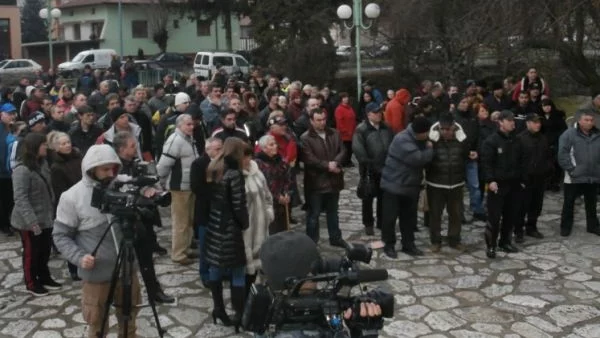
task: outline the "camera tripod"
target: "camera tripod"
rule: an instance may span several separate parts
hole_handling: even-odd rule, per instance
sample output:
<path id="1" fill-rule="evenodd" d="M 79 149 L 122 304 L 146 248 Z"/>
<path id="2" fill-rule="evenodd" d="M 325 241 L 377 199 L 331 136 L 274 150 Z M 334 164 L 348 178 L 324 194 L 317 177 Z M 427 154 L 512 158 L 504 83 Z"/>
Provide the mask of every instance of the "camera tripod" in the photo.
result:
<path id="1" fill-rule="evenodd" d="M 116 223 L 118 223 L 123 234 L 119 247 L 116 263 L 112 275 L 108 296 L 105 302 L 101 328 L 97 335 L 100 338 L 104 338 L 109 315 L 109 311 L 115 295 L 117 284 L 120 277 L 122 293 L 120 306 L 121 310 L 121 318 L 123 321 L 123 337 L 127 337 L 128 332 L 129 322 L 132 318 L 132 308 L 137 305 L 132 304 L 132 292 L 133 278 L 137 278 L 134 266 L 136 253 L 138 258 L 138 262 L 148 298 L 148 302 L 152 310 L 156 325 L 159 337 L 163 337 L 166 332 L 161 326 L 159 320 L 154 297 L 156 290 L 156 285 L 148 279 L 149 268 L 147 260 L 143 258 L 147 253 L 142 252 L 140 245 L 136 245 L 135 241 L 136 231 L 134 229 L 135 223 L 129 218 L 118 217 Z M 94 256 L 105 236 L 112 227 L 112 223 L 106 230 L 97 246 L 92 254 Z M 152 256 L 150 251 L 150 261 Z"/>

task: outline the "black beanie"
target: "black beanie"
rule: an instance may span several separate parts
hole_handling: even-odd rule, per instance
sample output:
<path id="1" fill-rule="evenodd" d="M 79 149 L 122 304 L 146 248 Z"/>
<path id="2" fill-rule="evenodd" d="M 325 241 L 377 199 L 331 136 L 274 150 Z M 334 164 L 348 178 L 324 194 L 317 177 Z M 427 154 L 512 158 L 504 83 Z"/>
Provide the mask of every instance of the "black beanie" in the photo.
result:
<path id="1" fill-rule="evenodd" d="M 111 110 L 109 114 L 112 121 L 114 122 L 118 119 L 124 114 L 128 114 L 127 113 L 124 109 L 120 107 L 116 107 Z"/>
<path id="2" fill-rule="evenodd" d="M 429 132 L 431 125 L 432 125 L 430 121 L 426 117 L 420 116 L 416 116 L 418 117 L 415 117 L 412 123 L 412 129 L 414 133 L 419 134 Z"/>
<path id="3" fill-rule="evenodd" d="M 455 121 L 453 115 L 449 113 L 445 113 L 440 116 L 439 122 L 440 126 L 450 126 L 454 125 Z"/>

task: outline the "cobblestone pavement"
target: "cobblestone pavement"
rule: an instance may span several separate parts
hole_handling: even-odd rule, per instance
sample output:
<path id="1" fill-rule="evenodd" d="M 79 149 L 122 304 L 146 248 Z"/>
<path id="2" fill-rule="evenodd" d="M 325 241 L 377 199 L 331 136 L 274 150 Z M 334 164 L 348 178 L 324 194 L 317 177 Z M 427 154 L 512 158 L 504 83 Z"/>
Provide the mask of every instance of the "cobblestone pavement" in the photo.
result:
<path id="1" fill-rule="evenodd" d="M 540 229 L 546 236 L 544 240 L 527 239 L 520 253 L 507 255 L 500 252 L 495 260 L 486 260 L 482 235 L 483 223 L 474 223 L 463 227 L 463 241 L 471 249 L 463 254 L 446 247 L 438 254 L 430 253 L 427 231 L 417 232 L 417 245 L 426 250 L 426 256 L 417 259 L 401 254 L 395 261 L 382 257 L 382 252 L 376 252 L 370 267 L 389 268 L 390 279 L 382 284 L 394 292 L 396 304 L 395 318 L 387 321 L 381 337 L 571 337 L 600 337 L 600 254 L 599 237 L 585 233 L 582 206 L 577 206 L 576 227 L 571 237 L 564 239 L 558 235 L 561 199 L 558 194 L 549 194 L 546 199 Z M 83 337 L 87 328 L 80 312 L 80 285 L 69 280 L 65 263 L 57 256 L 51 260 L 52 273 L 64 284 L 63 290 L 46 297 L 35 298 L 24 292 L 21 265 L 21 245 L 19 240 L 0 238 L 0 337 Z M 178 297 L 177 305 L 158 307 L 161 322 L 171 337 L 248 337 L 247 333 L 235 335 L 232 329 L 213 324 L 209 315 L 211 300 L 209 292 L 201 286 L 195 266 L 183 267 L 174 264 L 166 257 L 159 257 L 155 261 L 160 281 L 167 293 Z M 378 238 L 364 236 L 360 213 L 360 202 L 353 189 L 343 191 L 340 202 L 340 223 L 346 239 L 358 242 L 368 242 Z M 141 311 L 138 321 L 138 334 L 143 337 L 157 337 L 151 311 L 147 307 Z M 338 256 L 342 252 L 328 246 L 326 228 L 322 217 L 322 250 Z M 168 246 L 170 230 L 168 224 L 158 233 L 164 246 Z M 355 168 L 347 173 L 347 186 L 355 188 L 357 180 Z M 293 213 L 300 218 L 304 214 L 298 210 Z M 113 316 L 111 322 L 113 333 L 115 321 Z"/>

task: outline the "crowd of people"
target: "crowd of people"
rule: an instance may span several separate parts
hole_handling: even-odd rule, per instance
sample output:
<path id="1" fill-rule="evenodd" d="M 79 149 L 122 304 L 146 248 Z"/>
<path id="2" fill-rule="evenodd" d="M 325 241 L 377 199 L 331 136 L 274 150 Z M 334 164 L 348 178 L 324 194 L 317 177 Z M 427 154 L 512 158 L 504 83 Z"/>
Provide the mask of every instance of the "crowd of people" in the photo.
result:
<path id="1" fill-rule="evenodd" d="M 507 77 L 503 82 L 468 81 L 463 85 L 424 81 L 418 89 L 389 90 L 383 94 L 371 81 L 364 82 L 359 102 L 351 102 L 348 93 L 332 91 L 329 86 L 318 87 L 254 70 L 246 76 L 218 71 L 211 80 L 193 76 L 186 87 L 167 76 L 152 88 L 122 86 L 110 71 L 103 74 L 86 69 L 74 89 L 51 71 L 32 81 L 24 77 L 16 88 L 3 87 L 0 91 L 0 223 L 5 234 L 12 237 L 16 228 L 23 244 L 23 268 L 28 292 L 40 296 L 62 286 L 49 275 L 48 262 L 53 245 L 66 259 L 72 280 L 83 279 L 84 318 L 94 331 L 98 329 L 116 250 L 114 241 L 104 241 L 96 255 L 90 254 L 110 220 L 90 205 L 93 186 L 109 187 L 119 174 L 133 175 L 139 161 L 154 163 L 160 182 L 141 191 L 147 197 L 170 191 L 172 235 L 169 251 L 159 244 L 154 227 L 162 226 L 159 213 L 143 221 L 144 255 L 168 254 L 175 264 L 188 265 L 199 259 L 200 278 L 213 296 L 213 320 L 238 327 L 248 289 L 261 270 L 260 249 L 267 237 L 287 230 L 298 222 L 291 211 L 300 207 L 306 211 L 305 233 L 317 244 L 320 239 L 319 215 L 324 212 L 331 246 L 345 247 L 338 215 L 340 191 L 344 189 L 344 171 L 358 163 L 360 179 L 356 192 L 362 201 L 362 220 L 367 235 L 373 236 L 379 228 L 387 257 L 396 258 L 396 223 L 401 233 L 402 252 L 416 256 L 424 254 L 415 244 L 419 209 L 425 212 L 423 225 L 429 229 L 432 253 L 441 251 L 442 211 L 448 212 L 448 246 L 462 251 L 461 225 L 475 220 L 487 222 L 485 237 L 488 258 L 495 258 L 497 249 L 517 253 L 513 242 L 522 243 L 526 237 L 543 238 L 537 226 L 546 190 L 558 191 L 563 182 L 564 198 L 560 235 L 567 236 L 572 232 L 574 200 L 584 194 L 588 232 L 600 235 L 596 209 L 597 185 L 600 181 L 600 133 L 596 126 L 600 109 L 600 95 L 594 96 L 591 105 L 576 113 L 577 124 L 568 128 L 565 113 L 557 109 L 551 98 L 548 85 L 532 67 L 519 82 Z M 155 275 L 149 288 L 157 302 L 170 303 L 174 299 L 163 293 Z M 230 279 L 233 319 L 225 312 L 223 282 Z M 298 188 L 297 175 L 303 170 L 303 193 Z M 462 204 L 465 189 L 469 195 L 469 206 Z M 133 302 L 139 302 L 139 286 L 135 287 Z"/>

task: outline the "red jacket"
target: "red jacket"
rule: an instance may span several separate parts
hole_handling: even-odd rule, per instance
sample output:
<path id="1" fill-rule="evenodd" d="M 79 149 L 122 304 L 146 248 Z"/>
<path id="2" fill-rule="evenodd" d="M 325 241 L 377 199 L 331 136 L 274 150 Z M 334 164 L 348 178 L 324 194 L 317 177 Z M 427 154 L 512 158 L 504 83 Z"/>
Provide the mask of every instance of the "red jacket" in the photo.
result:
<path id="1" fill-rule="evenodd" d="M 270 132 L 266 134 L 273 136 L 275 140 L 278 145 L 278 152 L 281 157 L 286 163 L 290 163 L 296 161 L 297 157 L 297 145 L 292 135 L 287 135 L 283 136 L 274 134 Z M 255 153 L 257 154 L 262 151 L 257 143 L 255 147 Z"/>
<path id="2" fill-rule="evenodd" d="M 514 87 L 514 90 L 512 94 L 512 100 L 516 102 L 518 102 L 518 98 L 521 92 L 525 90 L 529 87 L 529 80 L 527 77 L 523 77 L 519 83 Z M 540 91 L 541 95 L 545 95 L 548 96 L 550 95 L 549 88 L 547 84 L 542 77 L 538 77 L 535 82 L 537 82 L 539 87 L 540 87 Z"/>
<path id="3" fill-rule="evenodd" d="M 384 114 L 384 118 L 386 123 L 392 130 L 396 134 L 404 130 L 406 127 L 407 122 L 405 108 L 411 98 L 411 95 L 408 90 L 404 89 L 399 89 L 396 93 L 395 97 L 387 104 Z"/>
<path id="4" fill-rule="evenodd" d="M 342 141 L 352 141 L 352 137 L 356 128 L 356 114 L 351 106 L 346 104 L 340 103 L 335 111 L 336 129 L 339 131 Z"/>

